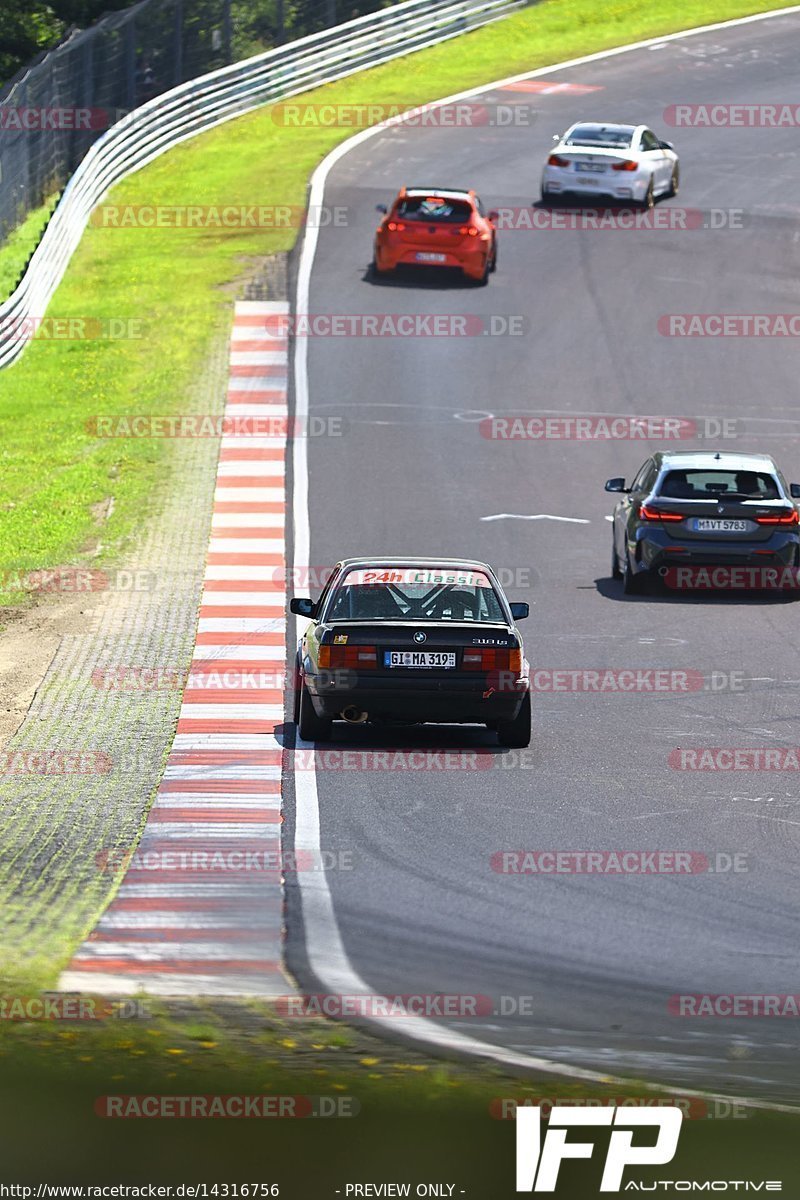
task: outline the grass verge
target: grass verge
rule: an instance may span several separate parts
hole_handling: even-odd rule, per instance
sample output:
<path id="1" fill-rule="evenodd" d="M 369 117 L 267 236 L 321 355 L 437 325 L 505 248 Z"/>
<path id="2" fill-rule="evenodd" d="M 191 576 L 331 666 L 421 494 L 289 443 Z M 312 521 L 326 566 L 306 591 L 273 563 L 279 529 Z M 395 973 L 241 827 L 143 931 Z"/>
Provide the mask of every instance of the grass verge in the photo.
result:
<path id="1" fill-rule="evenodd" d="M 0 438 L 3 448 L 0 488 L 0 572 L 30 571 L 80 561 L 83 554 L 97 551 L 97 513 L 114 506 L 101 531 L 104 555 L 113 556 L 136 528 L 168 473 L 164 442 L 151 438 L 97 438 L 90 423 L 96 416 L 179 413 L 210 344 L 229 325 L 232 285 L 262 256 L 290 249 L 297 235 L 293 228 L 247 229 L 104 228 L 90 226 L 49 309 L 48 317 L 113 320 L 123 336 L 69 340 L 37 339 L 18 364 L 0 374 Z M 593 0 L 544 0 L 538 5 L 460 38 L 317 90 L 298 100 L 332 103 L 414 105 L 497 78 L 630 41 L 762 10 L 763 5 L 745 0 L 666 0 L 655 7 L 649 0 L 618 0 L 608 7 Z M 264 108 L 178 147 L 115 188 L 108 204 L 303 205 L 309 173 L 324 154 L 353 131 L 345 128 L 289 128 L 277 124 Z M 369 229 L 365 229 L 365 260 L 368 256 Z"/>
<path id="2" fill-rule="evenodd" d="M 0 247 L 0 303 L 12 293 L 20 280 L 21 274 L 38 243 L 55 205 L 55 195 L 43 205 L 31 211 L 24 220 L 10 235 Z"/>
<path id="3" fill-rule="evenodd" d="M 786 1194 L 795 1195 L 800 1176 L 792 1142 L 798 1118 L 688 1098 L 675 1091 L 656 1096 L 637 1086 L 592 1086 L 550 1076 L 516 1078 L 496 1065 L 432 1060 L 403 1045 L 379 1041 L 365 1032 L 322 1020 L 281 1018 L 262 1002 L 203 1001 L 143 1002 L 139 1015 L 80 1023 L 0 1021 L 0 1117 L 4 1132 L 4 1179 L 89 1183 L 106 1180 L 167 1182 L 256 1180 L 278 1184 L 286 1196 L 330 1196 L 340 1177 L 385 1178 L 390 1163 L 392 1178 L 459 1180 L 454 1193 L 485 1200 L 513 1194 L 513 1104 L 678 1104 L 685 1113 L 678 1155 L 667 1170 L 631 1172 L 643 1178 L 783 1178 Z M 310 1116 L 314 1109 L 326 1120 L 177 1118 L 179 1098 L 196 1097 L 202 1106 L 215 1097 L 284 1097 L 284 1116 Z M 163 1117 L 144 1116 L 154 1099 L 164 1097 Z M 585 1168 L 596 1189 L 597 1163 Z"/>

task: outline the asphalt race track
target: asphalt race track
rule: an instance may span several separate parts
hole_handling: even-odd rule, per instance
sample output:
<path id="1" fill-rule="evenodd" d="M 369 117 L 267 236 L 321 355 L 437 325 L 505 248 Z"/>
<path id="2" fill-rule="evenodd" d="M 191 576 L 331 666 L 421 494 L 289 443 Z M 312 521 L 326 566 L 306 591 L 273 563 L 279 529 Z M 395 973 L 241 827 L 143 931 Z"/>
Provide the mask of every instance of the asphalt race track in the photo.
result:
<path id="1" fill-rule="evenodd" d="M 324 567 L 349 554 L 476 556 L 502 569 L 510 598 L 531 602 L 525 649 L 534 669 L 663 668 L 729 676 L 736 687 L 669 695 L 537 693 L 530 753 L 500 751 L 484 728 L 413 728 L 393 734 L 342 728 L 331 748 L 485 750 L 472 769 L 318 771 L 323 850 L 352 852 L 353 868 L 329 873 L 336 919 L 351 964 L 376 993 L 453 993 L 532 998 L 529 1013 L 462 1020 L 458 1028 L 491 1043 L 597 1070 L 784 1101 L 797 1100 L 797 1019 L 681 1019 L 667 1008 L 674 994 L 800 994 L 797 932 L 800 805 L 796 773 L 681 771 L 667 763 L 675 747 L 776 747 L 797 742 L 800 606 L 759 595 L 624 595 L 609 573 L 611 497 L 602 491 L 606 477 L 633 474 L 652 448 L 701 446 L 773 453 L 789 479 L 800 479 L 797 346 L 790 338 L 674 338 L 658 333 L 658 318 L 669 313 L 792 313 L 800 300 L 800 141 L 797 128 L 669 128 L 662 114 L 673 104 L 790 103 L 796 96 L 800 19 L 792 15 L 691 37 L 562 71 L 545 80 L 595 86 L 593 93 L 485 92 L 486 102 L 535 104 L 536 119 L 529 127 L 391 128 L 363 142 L 332 168 L 325 204 L 347 206 L 348 224 L 322 229 L 311 281 L 310 313 L 523 315 L 525 336 L 310 338 L 310 414 L 344 419 L 344 436 L 309 439 L 311 562 Z M 644 122 L 675 143 L 682 165 L 681 195 L 656 206 L 723 211 L 723 229 L 500 230 L 498 272 L 483 290 L 431 273 L 373 282 L 368 271 L 377 202 L 389 203 L 402 183 L 475 187 L 489 208 L 532 205 L 552 136 L 578 118 Z M 735 441 L 490 440 L 480 433 L 481 415 L 542 413 L 735 418 Z M 686 875 L 509 875 L 491 870 L 492 853 L 520 850 L 679 850 L 737 855 L 744 870 Z M 295 899 L 291 899 L 289 964 L 311 991 Z M 483 520 L 496 514 L 549 514 L 588 522 Z"/>

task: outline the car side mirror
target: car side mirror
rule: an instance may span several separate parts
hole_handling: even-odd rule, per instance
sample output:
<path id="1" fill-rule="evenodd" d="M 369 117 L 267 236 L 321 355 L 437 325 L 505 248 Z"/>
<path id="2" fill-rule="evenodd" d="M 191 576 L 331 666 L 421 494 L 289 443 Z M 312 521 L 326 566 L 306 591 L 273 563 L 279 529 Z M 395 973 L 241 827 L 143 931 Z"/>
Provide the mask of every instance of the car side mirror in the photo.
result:
<path id="1" fill-rule="evenodd" d="M 388 210 L 387 206 L 383 204 L 376 205 L 376 211 L 377 211 L 383 214 L 387 214 Z"/>
<path id="2" fill-rule="evenodd" d="M 790 493 L 792 498 L 800 498 L 800 484 L 794 483 L 790 483 Z"/>
<path id="3" fill-rule="evenodd" d="M 488 219 L 493 222 L 499 221 L 499 212 L 495 210 L 491 210 L 488 214 Z"/>
<path id="4" fill-rule="evenodd" d="M 674 147 L 672 143 L 665 140 L 661 140 L 659 144 L 662 149 L 666 149 L 674 151 Z"/>
<path id="5" fill-rule="evenodd" d="M 290 612 L 296 615 L 305 617 L 312 618 L 316 615 L 316 605 L 314 601 L 309 598 L 291 598 L 289 604 Z"/>
<path id="6" fill-rule="evenodd" d="M 509 604 L 512 617 L 516 620 L 527 618 L 529 615 L 529 604 L 526 602 L 517 602 Z"/>
<path id="7" fill-rule="evenodd" d="M 625 481 L 624 477 L 615 477 L 606 481 L 605 486 L 605 492 L 622 493 L 627 492 L 628 490 L 625 485 Z"/>

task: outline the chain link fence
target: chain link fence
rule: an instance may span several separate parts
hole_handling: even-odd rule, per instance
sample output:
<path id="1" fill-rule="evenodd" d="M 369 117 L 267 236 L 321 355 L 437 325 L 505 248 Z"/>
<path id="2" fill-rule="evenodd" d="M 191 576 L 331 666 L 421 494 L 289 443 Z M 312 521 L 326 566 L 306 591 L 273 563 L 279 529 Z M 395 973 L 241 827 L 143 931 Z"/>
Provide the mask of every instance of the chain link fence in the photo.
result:
<path id="1" fill-rule="evenodd" d="M 386 5 L 388 0 L 356 0 L 354 5 L 335 0 L 141 0 L 136 5 L 108 15 L 85 31 L 76 31 L 17 75 L 0 93 L 0 243 L 33 210 L 62 189 L 94 141 L 128 111 L 175 86 L 292 37 L 300 37 Z"/>

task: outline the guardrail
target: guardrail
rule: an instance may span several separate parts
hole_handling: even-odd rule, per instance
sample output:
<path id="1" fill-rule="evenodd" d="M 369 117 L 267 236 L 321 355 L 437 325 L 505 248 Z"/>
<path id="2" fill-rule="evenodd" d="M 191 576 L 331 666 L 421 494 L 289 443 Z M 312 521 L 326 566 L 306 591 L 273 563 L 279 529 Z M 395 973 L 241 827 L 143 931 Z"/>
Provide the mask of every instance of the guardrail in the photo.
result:
<path id="1" fill-rule="evenodd" d="M 431 46 L 501 17 L 528 2 L 525 0 L 407 0 L 395 6 L 364 16 L 182 84 L 133 110 L 91 146 L 70 180 L 17 289 L 0 307 L 0 368 L 18 359 L 44 314 L 87 225 L 92 210 L 115 183 L 184 140 L 257 107 L 289 97 L 416 50 Z"/>

